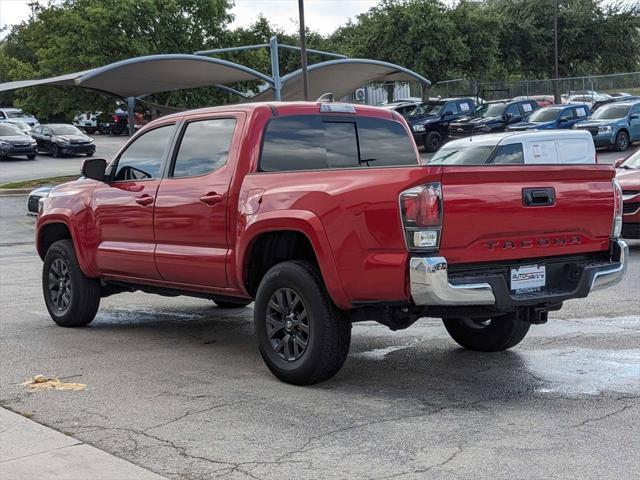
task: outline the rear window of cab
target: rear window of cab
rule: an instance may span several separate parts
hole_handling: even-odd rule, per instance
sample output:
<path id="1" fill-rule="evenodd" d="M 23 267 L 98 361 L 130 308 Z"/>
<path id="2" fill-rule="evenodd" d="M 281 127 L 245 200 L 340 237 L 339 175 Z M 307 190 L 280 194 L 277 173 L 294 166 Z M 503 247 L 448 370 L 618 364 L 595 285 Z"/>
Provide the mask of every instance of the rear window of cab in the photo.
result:
<path id="1" fill-rule="evenodd" d="M 264 132 L 262 149 L 259 165 L 259 172 L 269 172 L 353 168 L 411 166 L 419 164 L 411 138 L 401 123 L 392 120 L 370 117 L 335 115 L 301 115 L 297 116 L 277 117 L 269 122 Z"/>

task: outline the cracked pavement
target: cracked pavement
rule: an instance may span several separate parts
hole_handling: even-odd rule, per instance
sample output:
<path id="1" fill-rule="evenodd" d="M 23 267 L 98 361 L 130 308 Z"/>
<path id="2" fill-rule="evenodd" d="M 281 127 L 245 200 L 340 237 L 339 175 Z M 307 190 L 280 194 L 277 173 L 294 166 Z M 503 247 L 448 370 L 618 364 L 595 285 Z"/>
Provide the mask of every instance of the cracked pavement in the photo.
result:
<path id="1" fill-rule="evenodd" d="M 86 329 L 65 329 L 55 326 L 47 314 L 40 293 L 40 262 L 31 243 L 33 221 L 24 217 L 24 197 L 0 198 L 0 329 L 0 404 L 66 434 L 171 479 L 316 479 L 339 478 L 370 479 L 398 478 L 473 479 L 553 478 L 610 479 L 634 478 L 640 470 L 637 439 L 640 416 L 640 241 L 631 242 L 631 263 L 627 279 L 616 288 L 596 293 L 587 299 L 568 302 L 563 310 L 552 313 L 548 325 L 533 326 L 527 338 L 515 349 L 497 354 L 480 354 L 459 349 L 436 319 L 423 319 L 407 330 L 394 332 L 371 322 L 354 325 L 351 352 L 343 370 L 332 380 L 312 387 L 295 387 L 278 382 L 261 362 L 252 334 L 252 307 L 223 312 L 204 299 L 158 297 L 137 293 L 105 298 L 96 320 Z M 88 385 L 82 392 L 30 392 L 19 384 L 37 373 Z"/>

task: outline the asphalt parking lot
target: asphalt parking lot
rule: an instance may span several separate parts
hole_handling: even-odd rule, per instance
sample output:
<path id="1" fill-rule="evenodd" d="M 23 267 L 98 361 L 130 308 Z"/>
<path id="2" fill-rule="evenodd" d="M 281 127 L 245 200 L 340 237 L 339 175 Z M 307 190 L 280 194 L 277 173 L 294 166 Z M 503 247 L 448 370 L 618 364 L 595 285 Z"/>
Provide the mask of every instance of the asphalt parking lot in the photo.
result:
<path id="1" fill-rule="evenodd" d="M 82 161 L 87 157 L 77 156 L 65 158 L 57 158 L 44 154 L 39 154 L 34 161 L 19 157 L 13 158 L 0 162 L 0 184 L 9 182 L 54 176 L 79 174 Z M 93 135 L 96 145 L 96 151 L 95 158 L 104 158 L 110 161 L 129 137 L 123 136 Z M 626 152 L 622 153 L 603 150 L 598 150 L 598 158 L 600 162 L 612 164 L 619 158 L 628 156 L 636 149 L 640 148 L 640 144 L 636 144 Z M 428 159 L 434 154 L 421 153 L 421 158 Z"/>
<path id="2" fill-rule="evenodd" d="M 24 197 L 0 197 L 0 405 L 171 479 L 301 479 L 356 478 L 518 479 L 533 478 L 627 479 L 637 477 L 640 461 L 637 451 L 637 426 L 640 419 L 640 303 L 640 241 L 631 242 L 631 260 L 627 278 L 614 289 L 598 292 L 587 299 L 567 302 L 564 309 L 551 315 L 548 325 L 536 326 L 516 349 L 498 354 L 480 354 L 459 349 L 436 319 L 423 319 L 407 330 L 392 332 L 374 323 L 355 324 L 349 359 L 336 377 L 323 384 L 302 388 L 283 384 L 271 376 L 258 354 L 252 334 L 252 307 L 223 312 L 204 299 L 156 297 L 139 293 L 118 295 L 105 299 L 96 320 L 86 329 L 65 329 L 55 326 L 46 312 L 40 293 L 40 261 L 33 248 L 33 219 L 24 216 Z M 20 384 L 38 373 L 88 385 L 84 391 L 28 391 Z"/>

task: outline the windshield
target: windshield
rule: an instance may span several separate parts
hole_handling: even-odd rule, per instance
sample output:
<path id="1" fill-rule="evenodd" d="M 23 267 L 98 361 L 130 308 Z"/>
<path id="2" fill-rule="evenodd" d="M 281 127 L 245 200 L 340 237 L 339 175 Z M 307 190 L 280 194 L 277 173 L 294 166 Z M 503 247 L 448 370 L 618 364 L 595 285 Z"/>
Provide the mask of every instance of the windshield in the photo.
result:
<path id="1" fill-rule="evenodd" d="M 438 115 L 440 112 L 443 106 L 442 104 L 437 104 L 425 103 L 417 106 L 409 115 L 410 117 L 426 115 Z"/>
<path id="2" fill-rule="evenodd" d="M 621 165 L 623 168 L 640 169 L 640 150 L 633 154 Z"/>
<path id="3" fill-rule="evenodd" d="M 6 114 L 8 118 L 18 118 L 23 117 L 25 116 L 22 110 L 13 110 L 9 111 L 5 111 Z"/>
<path id="4" fill-rule="evenodd" d="M 495 147 L 495 145 L 489 145 L 469 146 L 468 145 L 455 147 L 443 147 L 436 153 L 429 163 L 429 165 L 480 165 L 485 164 Z"/>
<path id="5" fill-rule="evenodd" d="M 529 121 L 534 123 L 549 122 L 555 120 L 561 110 L 557 109 L 541 109 L 532 113 L 529 118 Z"/>
<path id="6" fill-rule="evenodd" d="M 50 127 L 54 135 L 82 135 L 81 131 L 75 127 L 71 125 L 58 125 Z"/>
<path id="7" fill-rule="evenodd" d="M 474 116 L 486 118 L 491 117 L 498 117 L 502 115 L 506 108 L 507 104 L 505 103 L 493 103 L 489 104 L 485 104 L 478 107 L 474 112 Z"/>
<path id="8" fill-rule="evenodd" d="M 628 105 L 609 105 L 600 108 L 593 114 L 591 118 L 595 120 L 610 119 L 614 119 L 626 117 L 631 107 Z"/>
<path id="9" fill-rule="evenodd" d="M 0 136 L 8 136 L 23 135 L 23 133 L 15 126 L 11 124 L 5 123 L 0 123 Z"/>

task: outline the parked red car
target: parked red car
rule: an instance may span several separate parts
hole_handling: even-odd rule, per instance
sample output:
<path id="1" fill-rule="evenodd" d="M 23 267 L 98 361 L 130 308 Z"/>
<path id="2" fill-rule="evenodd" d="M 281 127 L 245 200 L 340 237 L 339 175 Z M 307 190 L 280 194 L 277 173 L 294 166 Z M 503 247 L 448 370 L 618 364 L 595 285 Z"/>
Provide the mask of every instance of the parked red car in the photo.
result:
<path id="1" fill-rule="evenodd" d="M 544 107 L 551 106 L 555 104 L 555 100 L 553 95 L 533 95 L 531 96 L 522 96 L 514 98 L 514 100 L 521 100 L 532 99 L 537 102 L 539 107 Z"/>
<path id="2" fill-rule="evenodd" d="M 89 324 L 97 313 L 101 297 L 136 290 L 165 295 L 183 294 L 211 299 L 221 308 L 243 307 L 255 299 L 254 318 L 258 347 L 269 369 L 283 381 L 304 385 L 328 379 L 340 369 L 349 350 L 352 321 L 376 320 L 394 330 L 406 328 L 421 317 L 441 318 L 456 343 L 473 350 L 498 351 L 513 347 L 524 338 L 532 324 L 546 323 L 548 312 L 560 309 L 564 300 L 588 296 L 591 291 L 618 283 L 626 270 L 628 247 L 619 238 L 622 217 L 621 192 L 610 165 L 523 165 L 522 145 L 512 144 L 442 160 L 436 165 L 422 165 L 406 121 L 397 113 L 378 108 L 331 103 L 261 103 L 203 109 L 166 116 L 147 125 L 126 144 L 107 168 L 105 160 L 85 160 L 82 179 L 56 187 L 41 203 L 36 232 L 37 251 L 44 262 L 42 280 L 45 303 L 54 322 L 70 328 Z"/>
<path id="3" fill-rule="evenodd" d="M 623 214 L 622 237 L 632 239 L 640 239 L 640 150 L 638 150 L 628 157 L 616 163 L 617 171 L 617 178 L 622 188 L 623 202 Z"/>

